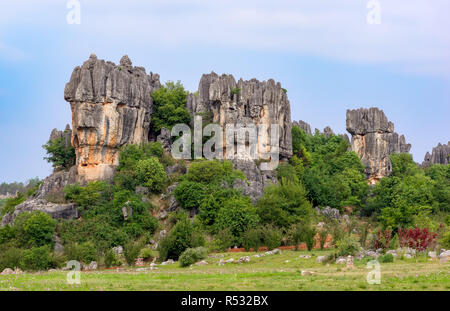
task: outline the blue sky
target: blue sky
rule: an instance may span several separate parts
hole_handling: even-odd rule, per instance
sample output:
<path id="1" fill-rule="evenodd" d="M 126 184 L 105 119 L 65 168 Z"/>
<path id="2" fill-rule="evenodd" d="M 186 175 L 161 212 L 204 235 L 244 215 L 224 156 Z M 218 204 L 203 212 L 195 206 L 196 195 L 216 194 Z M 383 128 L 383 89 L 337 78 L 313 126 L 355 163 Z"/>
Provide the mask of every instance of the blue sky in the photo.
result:
<path id="1" fill-rule="evenodd" d="M 398 133 L 405 134 L 415 160 L 421 162 L 426 152 L 437 144 L 449 142 L 450 88 L 450 21 L 450 2 L 446 0 L 379 0 L 381 7 L 381 25 L 369 25 L 366 20 L 368 0 L 249 1 L 225 0 L 153 0 L 148 1 L 80 0 L 81 24 L 68 24 L 66 18 L 69 11 L 66 0 L 13 0 L 0 2 L 0 182 L 24 181 L 35 176 L 44 177 L 51 173 L 51 166 L 43 160 L 44 154 L 42 147 L 54 127 L 62 129 L 71 119 L 70 107 L 63 97 L 64 87 L 74 67 L 83 63 L 93 52 L 100 58 L 117 62 L 123 54 L 128 54 L 134 64 L 160 74 L 162 82 L 180 79 L 188 90 L 196 91 L 202 73 L 231 73 L 236 78 L 267 80 L 272 77 L 288 90 L 293 120 L 306 120 L 314 128 L 322 129 L 329 124 L 336 133 L 345 133 L 345 109 L 376 106 L 384 110 Z"/>

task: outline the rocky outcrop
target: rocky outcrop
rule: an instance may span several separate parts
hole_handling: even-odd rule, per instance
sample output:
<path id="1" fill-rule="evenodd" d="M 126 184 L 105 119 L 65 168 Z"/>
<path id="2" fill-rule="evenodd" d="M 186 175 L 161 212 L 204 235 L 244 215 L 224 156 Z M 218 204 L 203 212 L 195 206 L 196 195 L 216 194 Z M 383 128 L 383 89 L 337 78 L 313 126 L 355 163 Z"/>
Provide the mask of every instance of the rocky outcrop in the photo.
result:
<path id="1" fill-rule="evenodd" d="M 239 180 L 235 181 L 234 186 L 235 189 L 241 189 L 243 194 L 250 197 L 254 204 L 264 193 L 264 188 L 269 185 L 277 183 L 276 172 L 268 170 L 260 170 L 254 161 L 250 160 L 233 159 L 234 168 L 242 171 L 248 180 Z"/>
<path id="2" fill-rule="evenodd" d="M 199 82 L 198 94 L 189 94 L 186 106 L 193 114 L 198 114 L 210 116 L 212 123 L 220 124 L 225 130 L 225 125 L 236 125 L 240 124 L 247 125 L 252 124 L 259 125 L 264 124 L 268 128 L 263 132 L 259 132 L 257 137 L 260 148 L 256 151 L 256 158 L 261 158 L 270 151 L 270 128 L 273 123 L 279 125 L 279 154 L 281 159 L 290 157 L 292 154 L 292 147 L 290 105 L 285 91 L 281 88 L 281 84 L 271 79 L 261 82 L 255 79 L 245 81 L 241 79 L 236 82 L 233 76 L 224 74 L 220 76 L 213 72 L 210 74 L 204 74 Z"/>
<path id="3" fill-rule="evenodd" d="M 154 90 L 160 88 L 159 75 L 151 73 L 147 75 L 143 67 L 133 67 L 130 59 L 126 56 L 122 57 L 119 65 L 99 59 L 93 54 L 89 59 L 80 67 L 75 68 L 69 81 L 66 85 L 64 95 L 66 101 L 70 102 L 72 113 L 72 144 L 75 149 L 77 159 L 76 163 L 78 175 L 77 181 L 83 183 L 94 180 L 107 180 L 112 178 L 114 169 L 118 164 L 118 151 L 121 146 L 132 143 L 139 144 L 148 140 L 150 123 L 153 104 L 151 95 Z"/>
<path id="4" fill-rule="evenodd" d="M 331 135 L 335 135 L 334 131 L 331 129 L 332 128 L 328 126 L 324 128 L 323 132 L 325 137 L 327 137 L 327 138 L 331 136 Z"/>
<path id="5" fill-rule="evenodd" d="M 8 225 L 12 225 L 19 214 L 26 212 L 41 211 L 47 213 L 55 219 L 68 219 L 78 218 L 78 209 L 73 203 L 67 204 L 62 204 L 50 203 L 43 199 L 30 199 L 25 202 L 17 206 L 16 207 L 13 213 L 8 213 L 3 217 L 1 222 L 1 226 Z"/>
<path id="6" fill-rule="evenodd" d="M 435 147 L 432 149 L 432 153 L 427 152 L 425 156 L 423 163 L 422 161 L 422 166 L 426 167 L 431 165 L 434 164 L 441 164 L 445 165 L 450 163 L 450 142 L 447 142 L 449 143 L 443 145 L 440 143 Z"/>
<path id="7" fill-rule="evenodd" d="M 300 120 L 297 122 L 298 121 L 293 121 L 292 124 L 294 126 L 299 126 L 306 134 L 311 135 L 312 135 L 311 129 L 310 125 L 307 122 Z"/>
<path id="8" fill-rule="evenodd" d="M 408 153 L 411 147 L 411 144 L 406 144 L 405 137 L 394 132 L 394 124 L 388 120 L 383 111 L 376 108 L 365 109 L 364 107 L 356 110 L 347 110 L 346 119 L 346 126 L 347 130 L 352 136 L 351 142 L 352 150 L 356 152 L 359 156 L 366 168 L 365 172 L 370 183 L 375 183 L 380 179 L 391 174 L 392 170 L 389 155 L 393 153 Z"/>

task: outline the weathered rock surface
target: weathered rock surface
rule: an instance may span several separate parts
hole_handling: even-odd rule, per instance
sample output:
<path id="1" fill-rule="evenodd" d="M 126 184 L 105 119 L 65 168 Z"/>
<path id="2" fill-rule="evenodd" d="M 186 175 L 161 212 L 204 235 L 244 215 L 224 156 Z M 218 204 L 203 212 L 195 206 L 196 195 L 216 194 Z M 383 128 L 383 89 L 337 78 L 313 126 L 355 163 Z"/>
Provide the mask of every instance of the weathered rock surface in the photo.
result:
<path id="1" fill-rule="evenodd" d="M 323 132 L 325 137 L 327 137 L 327 138 L 332 135 L 335 135 L 334 131 L 331 129 L 332 128 L 328 126 L 324 128 Z"/>
<path id="2" fill-rule="evenodd" d="M 72 144 L 76 152 L 78 176 L 77 181 L 83 183 L 94 180 L 107 180 L 112 178 L 115 166 L 118 165 L 118 149 L 125 144 L 137 144 L 148 141 L 150 121 L 153 105 L 151 94 L 156 89 L 160 88 L 159 75 L 151 73 L 147 75 L 143 67 L 133 67 L 130 59 L 126 56 L 122 57 L 119 65 L 99 59 L 92 54 L 89 59 L 80 67 L 75 67 L 70 80 L 66 85 L 64 95 L 66 101 L 70 102 L 72 113 Z"/>
<path id="3" fill-rule="evenodd" d="M 78 209 L 73 203 L 67 204 L 57 204 L 48 202 L 42 199 L 30 199 L 19 205 L 17 205 L 14 212 L 4 215 L 1 222 L 1 226 L 8 225 L 6 224 L 12 225 L 19 214 L 25 212 L 40 211 L 44 212 L 48 214 L 55 219 L 69 219 L 78 218 Z"/>
<path id="4" fill-rule="evenodd" d="M 292 147 L 290 105 L 286 94 L 281 87 L 281 84 L 271 79 L 267 81 L 261 82 L 255 79 L 245 81 L 241 79 L 236 82 L 233 76 L 224 74 L 220 76 L 213 72 L 210 74 L 204 74 L 201 79 L 199 84 L 198 95 L 189 94 L 186 106 L 193 114 L 209 114 L 213 123 L 220 124 L 225 130 L 225 125 L 234 124 L 232 125 L 266 124 L 267 130 L 259 132 L 257 138 L 259 147 L 256 152 L 256 158 L 260 158 L 270 152 L 270 127 L 273 123 L 279 125 L 279 150 L 280 158 L 289 158 L 292 154 Z M 224 147 L 227 145 L 224 140 Z"/>
<path id="5" fill-rule="evenodd" d="M 260 170 L 255 161 L 247 160 L 233 159 L 234 169 L 238 169 L 242 171 L 248 180 L 239 180 L 235 181 L 234 186 L 235 189 L 242 189 L 243 194 L 250 197 L 255 204 L 257 199 L 263 195 L 265 187 L 270 184 L 277 184 L 276 171 L 264 170 Z"/>
<path id="6" fill-rule="evenodd" d="M 370 183 L 374 183 L 383 177 L 390 175 L 392 171 L 389 155 L 393 153 L 408 153 L 412 145 L 407 144 L 403 135 L 399 136 L 394 130 L 394 124 L 388 120 L 383 111 L 376 108 L 365 109 L 364 107 L 356 110 L 347 110 L 346 126 L 347 130 L 352 136 L 351 144 L 352 150 L 356 152 L 366 167 L 365 172 Z"/>
<path id="7" fill-rule="evenodd" d="M 312 134 L 310 125 L 306 122 L 302 120 L 297 121 L 293 121 L 292 125 L 297 126 L 299 126 L 306 134 L 310 135 Z"/>
<path id="8" fill-rule="evenodd" d="M 443 144 L 443 146 L 440 142 L 436 147 L 434 147 L 431 154 L 428 151 L 426 154 L 423 163 L 422 161 L 422 166 L 428 166 L 432 164 L 441 164 L 445 165 L 450 163 L 450 140 L 447 144 Z"/>

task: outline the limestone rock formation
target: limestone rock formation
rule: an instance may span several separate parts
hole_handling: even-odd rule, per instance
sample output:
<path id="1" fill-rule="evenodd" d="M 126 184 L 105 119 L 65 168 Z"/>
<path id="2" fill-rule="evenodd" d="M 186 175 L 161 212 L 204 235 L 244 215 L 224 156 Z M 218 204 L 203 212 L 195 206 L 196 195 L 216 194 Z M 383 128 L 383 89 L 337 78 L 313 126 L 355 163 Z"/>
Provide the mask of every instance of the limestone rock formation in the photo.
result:
<path id="1" fill-rule="evenodd" d="M 428 151 L 426 154 L 423 163 L 422 161 L 422 166 L 428 166 L 432 164 L 441 164 L 445 165 L 450 163 L 450 140 L 447 144 L 443 144 L 443 146 L 440 142 L 436 147 L 434 147 L 431 154 Z"/>
<path id="2" fill-rule="evenodd" d="M 234 165 L 234 169 L 238 169 L 242 171 L 248 180 L 239 180 L 235 181 L 234 188 L 237 189 L 241 189 L 243 194 L 250 197 L 254 204 L 264 193 L 264 188 L 270 184 L 277 184 L 276 171 L 264 170 L 260 170 L 256 164 L 254 160 L 233 160 Z"/>
<path id="3" fill-rule="evenodd" d="M 269 182 L 276 183 L 275 171 L 262 171 L 253 160 L 265 158 L 271 150 L 270 144 L 271 134 L 271 125 L 276 124 L 279 130 L 279 159 L 283 160 L 292 156 L 291 118 L 289 101 L 280 84 L 271 79 L 263 82 L 253 79 L 246 81 L 241 79 L 236 82 L 233 76 L 224 74 L 220 76 L 213 72 L 209 74 L 204 74 L 199 82 L 198 94 L 188 94 L 186 106 L 191 113 L 209 117 L 208 123 L 220 124 L 224 130 L 227 125 L 248 125 L 253 124 L 257 126 L 262 124 L 266 125 L 266 130 L 258 132 L 257 137 L 258 146 L 254 157 L 233 150 L 233 161 L 235 169 L 241 169 L 248 180 L 236 182 L 235 188 L 241 188 L 244 194 L 250 196 L 254 202 L 263 194 L 264 188 Z M 224 150 L 226 147 L 226 137 L 224 137 Z M 225 151 L 226 158 L 229 151 Z"/>
<path id="4" fill-rule="evenodd" d="M 323 132 L 325 137 L 327 137 L 327 138 L 332 135 L 335 135 L 334 131 L 331 129 L 332 128 L 328 126 L 324 128 Z"/>
<path id="5" fill-rule="evenodd" d="M 380 179 L 391 174 L 392 170 L 389 155 L 393 153 L 408 153 L 412 145 L 407 144 L 403 135 L 399 136 L 394 130 L 394 124 L 388 120 L 383 111 L 376 108 L 365 109 L 364 107 L 356 110 L 347 110 L 346 119 L 346 126 L 347 130 L 352 136 L 351 142 L 352 150 L 358 154 L 366 168 L 365 172 L 370 183 L 375 183 Z"/>
<path id="6" fill-rule="evenodd" d="M 189 94 L 186 106 L 193 114 L 209 114 L 213 123 L 220 124 L 225 130 L 225 125 L 231 124 L 235 125 L 240 124 L 248 125 L 249 124 L 266 124 L 267 130 L 263 133 L 258 133 L 258 141 L 260 145 L 266 147 L 258 148 L 257 153 L 258 159 L 264 153 L 268 152 L 270 148 L 270 127 L 273 123 L 279 125 L 279 150 L 280 158 L 289 158 L 292 154 L 292 148 L 290 104 L 286 94 L 281 87 L 281 83 L 277 83 L 272 79 L 261 82 L 255 79 L 245 81 L 242 79 L 236 82 L 233 76 L 224 74 L 220 76 L 213 72 L 210 74 L 204 74 L 199 82 L 198 94 Z"/>
<path id="7" fill-rule="evenodd" d="M 310 125 L 306 122 L 302 120 L 297 121 L 293 121 L 292 125 L 299 126 L 306 134 L 311 135 L 312 135 L 311 129 Z"/>
<path id="8" fill-rule="evenodd" d="M 119 65 L 99 59 L 93 54 L 89 59 L 80 67 L 75 68 L 69 81 L 66 85 L 64 95 L 66 101 L 70 102 L 72 113 L 72 144 L 76 151 L 78 176 L 77 181 L 83 183 L 94 180 L 107 180 L 112 178 L 114 169 L 118 164 L 118 151 L 121 146 L 132 143 L 141 143 L 148 140 L 151 115 L 153 106 L 151 94 L 156 89 L 160 88 L 159 75 L 151 73 L 147 75 L 143 67 L 133 67 L 128 55 L 121 58 Z"/>

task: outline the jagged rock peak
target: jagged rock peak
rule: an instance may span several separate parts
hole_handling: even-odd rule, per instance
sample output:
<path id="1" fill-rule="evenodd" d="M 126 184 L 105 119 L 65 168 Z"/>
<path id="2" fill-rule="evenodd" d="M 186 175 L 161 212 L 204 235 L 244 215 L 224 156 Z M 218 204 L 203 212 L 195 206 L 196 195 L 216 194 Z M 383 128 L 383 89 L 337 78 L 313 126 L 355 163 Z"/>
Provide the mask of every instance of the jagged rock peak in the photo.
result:
<path id="1" fill-rule="evenodd" d="M 116 101 L 129 106 L 138 107 L 150 107 L 152 104 L 151 94 L 152 88 L 160 88 L 159 75 L 151 73 L 147 76 L 144 68 L 140 67 L 132 67 L 132 63 L 126 55 L 122 57 L 119 67 L 112 62 L 107 62 L 97 58 L 96 54 L 91 54 L 90 58 L 80 67 L 75 67 L 69 82 L 66 85 L 64 94 L 66 101 L 73 102 L 84 102 L 99 103 Z"/>
<path id="2" fill-rule="evenodd" d="M 335 135 L 334 131 L 331 129 L 332 128 L 328 126 L 324 128 L 323 132 L 325 137 L 327 137 L 327 138 L 332 135 Z"/>
<path id="3" fill-rule="evenodd" d="M 118 152 L 120 147 L 126 144 L 138 144 L 148 141 L 151 115 L 153 109 L 152 92 L 160 87 L 159 75 L 151 73 L 147 75 L 145 69 L 141 67 L 133 67 L 130 59 L 126 55 L 121 58 L 119 67 L 112 62 L 99 59 L 93 53 L 88 60 L 80 67 L 75 67 L 64 93 L 66 101 L 70 102 L 72 113 L 72 144 L 75 149 L 77 159 L 76 163 L 78 170 L 78 181 L 82 183 L 94 180 L 107 180 L 112 178 L 114 169 L 118 164 Z"/>
<path id="4" fill-rule="evenodd" d="M 383 111 L 375 107 L 373 107 L 368 109 L 364 108 L 353 110 L 347 110 L 346 127 L 348 132 L 353 135 L 364 135 L 368 133 L 382 132 L 387 133 L 394 133 L 394 124 L 391 122 L 389 122 Z"/>
<path id="5" fill-rule="evenodd" d="M 408 153 L 412 145 L 406 143 L 405 137 L 394 132 L 394 124 L 388 120 L 383 111 L 377 108 L 369 108 L 371 109 L 362 108 L 355 110 L 347 110 L 346 129 L 352 136 L 351 142 L 352 150 L 356 152 L 366 167 L 365 172 L 370 183 L 374 183 L 383 177 L 390 175 L 392 171 L 389 155 L 393 153 Z"/>
<path id="6" fill-rule="evenodd" d="M 209 74 L 203 74 L 198 87 L 198 94 L 189 94 L 186 105 L 189 110 L 194 114 L 205 112 L 210 112 L 212 116 L 212 122 L 219 123 L 222 127 L 226 124 L 247 124 L 251 123 L 258 124 L 266 124 L 269 129 L 271 124 L 278 124 L 280 137 L 279 139 L 280 157 L 290 157 L 292 154 L 292 149 L 290 105 L 286 92 L 282 88 L 280 83 L 271 79 L 261 82 L 256 79 L 246 80 L 240 79 L 236 82 L 235 78 L 230 74 L 217 75 L 214 71 Z M 262 135 L 261 139 L 266 139 L 270 138 L 269 132 Z"/>
<path id="7" fill-rule="evenodd" d="M 425 156 L 423 163 L 422 161 L 422 166 L 428 166 L 432 164 L 441 164 L 446 165 L 450 163 L 450 141 L 446 144 L 444 144 L 438 143 L 438 145 L 432 149 L 432 153 L 427 152 Z"/>
<path id="8" fill-rule="evenodd" d="M 297 121 L 293 121 L 292 125 L 299 126 L 306 134 L 311 135 L 312 135 L 311 128 L 310 124 L 302 120 Z"/>

